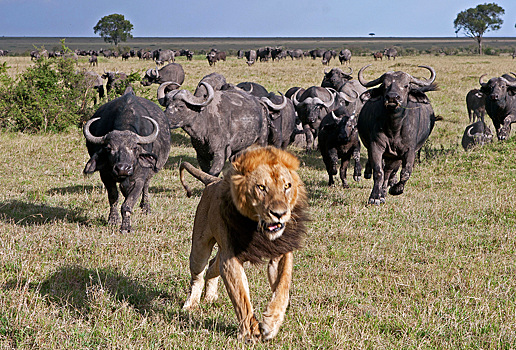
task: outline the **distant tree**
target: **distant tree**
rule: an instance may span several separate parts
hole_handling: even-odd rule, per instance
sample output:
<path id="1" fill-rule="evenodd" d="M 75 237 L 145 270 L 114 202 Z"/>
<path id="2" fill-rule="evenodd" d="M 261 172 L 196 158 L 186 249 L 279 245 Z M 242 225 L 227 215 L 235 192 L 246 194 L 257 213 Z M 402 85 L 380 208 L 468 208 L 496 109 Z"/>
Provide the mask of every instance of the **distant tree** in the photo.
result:
<path id="1" fill-rule="evenodd" d="M 372 33 L 367 34 L 372 37 L 375 36 L 375 33 L 371 32 Z"/>
<path id="2" fill-rule="evenodd" d="M 129 38 L 133 37 L 131 33 L 133 26 L 130 21 L 125 19 L 123 15 L 119 14 L 113 14 L 102 17 L 98 22 L 93 28 L 95 34 L 99 34 L 103 38 L 105 42 L 110 42 L 117 46 L 121 41 L 125 41 Z"/>
<path id="3" fill-rule="evenodd" d="M 482 45 L 483 35 L 490 30 L 499 30 L 504 21 L 500 18 L 505 12 L 503 8 L 494 3 L 488 3 L 484 4 L 480 4 L 474 8 L 470 8 L 459 13 L 454 22 L 454 26 L 457 31 L 463 30 L 466 36 L 476 39 L 479 49 L 479 54 L 482 55 L 483 53 Z"/>

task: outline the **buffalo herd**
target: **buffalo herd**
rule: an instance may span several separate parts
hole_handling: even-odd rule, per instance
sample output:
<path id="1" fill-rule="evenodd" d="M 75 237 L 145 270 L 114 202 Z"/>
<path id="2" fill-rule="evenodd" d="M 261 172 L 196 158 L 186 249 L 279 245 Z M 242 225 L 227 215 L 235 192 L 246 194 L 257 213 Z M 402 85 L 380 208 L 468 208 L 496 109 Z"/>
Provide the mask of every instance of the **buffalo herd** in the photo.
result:
<path id="1" fill-rule="evenodd" d="M 130 86 L 122 96 L 101 106 L 83 128 L 90 159 L 83 170 L 86 175 L 98 170 L 108 193 L 110 208 L 108 223 L 113 224 L 120 222 L 116 208 L 118 197 L 117 182 L 125 198 L 121 211 L 122 217 L 121 232 L 130 232 L 130 216 L 137 197 L 141 196 L 141 208 L 149 210 L 148 191 L 150 179 L 165 163 L 170 149 L 170 129 L 181 128 L 189 135 L 201 170 L 213 176 L 219 176 L 227 160 L 253 145 L 270 145 L 284 149 L 300 136 L 307 153 L 318 148 L 328 175 L 328 186 L 334 186 L 334 176 L 339 173 L 343 188 L 350 188 L 345 175 L 352 158 L 354 162 L 353 180 L 358 181 L 362 178 L 361 145 L 366 148 L 367 154 L 363 177 L 373 179 L 373 187 L 367 203 L 375 205 L 385 203 L 386 194 L 397 195 L 402 194 L 424 143 L 428 139 L 437 120 L 427 93 L 437 90 L 436 73 L 433 67 L 422 65 L 418 67 L 430 73 L 428 78 L 417 78 L 404 71 L 389 71 L 371 79 L 365 79 L 367 65 L 360 69 L 355 80 L 352 67 L 325 69 L 320 86 L 292 87 L 284 94 L 271 92 L 258 83 L 247 81 L 234 84 L 227 82 L 224 76 L 218 73 L 209 74 L 200 81 L 194 93 L 180 88 L 186 78 L 183 66 L 173 62 L 174 52 L 158 51 L 156 55 L 156 67 L 147 69 L 141 81 L 143 87 L 158 83 L 157 100 L 164 110 L 156 103 L 135 95 Z M 508 139 L 512 122 L 516 122 L 516 74 L 512 73 L 487 79 L 485 74 L 479 77 L 480 87 L 467 92 L 466 101 L 470 125 L 466 127 L 462 139 L 462 145 L 465 151 L 491 142 L 493 134 L 483 119 L 486 113 L 492 120 L 498 140 Z M 301 50 L 285 51 L 276 48 L 264 48 L 256 50 L 239 51 L 238 57 L 245 58 L 249 65 L 268 59 L 275 60 L 289 56 L 293 59 L 320 57 L 327 62 L 338 56 L 341 63 L 349 63 L 352 53 L 348 50 L 336 51 L 313 50 L 305 54 Z M 85 72 L 90 86 L 98 90 L 100 99 L 104 96 L 102 80 L 107 79 L 107 92 L 127 76 L 120 72 L 106 72 L 101 76 L 91 72 Z M 206 55 L 211 65 L 227 58 L 224 52 L 214 49 Z M 375 59 L 385 57 L 396 59 L 396 49 L 387 49 L 373 55 Z M 170 63 L 159 68 L 166 60 Z"/>

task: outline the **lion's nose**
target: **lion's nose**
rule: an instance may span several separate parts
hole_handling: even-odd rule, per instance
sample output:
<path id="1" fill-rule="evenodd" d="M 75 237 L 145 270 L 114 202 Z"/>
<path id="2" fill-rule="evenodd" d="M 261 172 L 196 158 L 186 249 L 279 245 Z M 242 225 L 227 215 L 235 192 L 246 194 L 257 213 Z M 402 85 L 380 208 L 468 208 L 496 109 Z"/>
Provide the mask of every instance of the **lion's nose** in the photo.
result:
<path id="1" fill-rule="evenodd" d="M 276 217 L 279 221 L 285 214 L 286 216 L 287 211 L 286 210 L 279 212 L 281 211 L 276 211 L 270 210 L 270 214 L 274 217 Z"/>

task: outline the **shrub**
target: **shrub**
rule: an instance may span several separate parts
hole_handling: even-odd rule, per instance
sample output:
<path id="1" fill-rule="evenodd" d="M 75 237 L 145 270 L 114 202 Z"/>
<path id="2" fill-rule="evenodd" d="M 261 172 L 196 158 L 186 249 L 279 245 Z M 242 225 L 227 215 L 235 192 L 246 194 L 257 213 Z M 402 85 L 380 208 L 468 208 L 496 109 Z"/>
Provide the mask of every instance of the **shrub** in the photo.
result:
<path id="1" fill-rule="evenodd" d="M 61 58 L 54 60 L 39 59 L 36 63 L 14 79 L 7 75 L 8 66 L 4 63 L 0 68 L 0 129 L 11 131 L 40 132 L 57 132 L 62 131 L 72 126 L 78 126 L 82 118 L 87 118 L 86 114 L 91 114 L 91 110 L 86 107 L 86 102 L 93 97 L 95 92 L 90 89 L 82 72 L 76 72 L 74 67 L 75 61 Z"/>

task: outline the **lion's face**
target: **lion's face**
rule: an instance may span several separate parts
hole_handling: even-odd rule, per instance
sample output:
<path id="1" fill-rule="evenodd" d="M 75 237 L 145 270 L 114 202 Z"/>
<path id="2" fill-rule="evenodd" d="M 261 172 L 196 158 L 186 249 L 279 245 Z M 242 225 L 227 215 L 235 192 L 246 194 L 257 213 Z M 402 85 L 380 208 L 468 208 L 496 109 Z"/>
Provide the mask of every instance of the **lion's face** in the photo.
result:
<path id="1" fill-rule="evenodd" d="M 253 220 L 258 222 L 263 232 L 270 240 L 274 240 L 282 235 L 286 226 L 290 220 L 292 211 L 297 202 L 301 190 L 299 177 L 295 171 L 300 163 L 292 154 L 272 148 L 267 148 L 267 152 L 254 153 L 253 149 L 234 160 L 232 169 L 229 173 L 232 198 L 235 205 L 241 214 Z"/>

